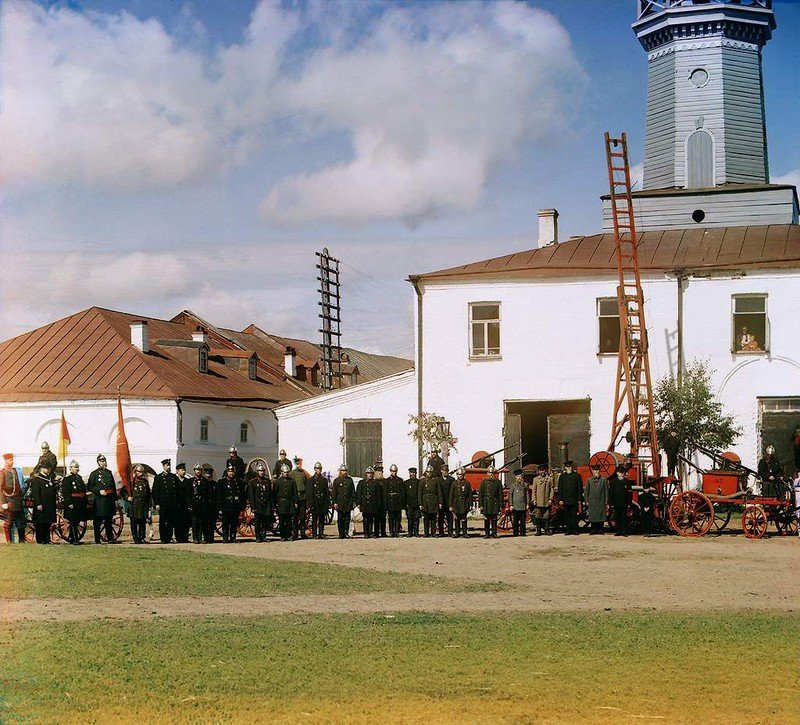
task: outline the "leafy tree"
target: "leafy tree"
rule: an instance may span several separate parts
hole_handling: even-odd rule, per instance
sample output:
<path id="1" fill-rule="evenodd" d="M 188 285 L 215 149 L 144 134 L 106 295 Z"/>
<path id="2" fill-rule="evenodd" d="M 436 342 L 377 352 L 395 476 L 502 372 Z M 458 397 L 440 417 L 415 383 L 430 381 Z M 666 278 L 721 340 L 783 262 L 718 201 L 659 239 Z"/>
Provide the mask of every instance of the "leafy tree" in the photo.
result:
<path id="1" fill-rule="evenodd" d="M 706 361 L 696 360 L 689 363 L 685 370 L 680 388 L 672 375 L 666 376 L 657 382 L 654 393 L 654 400 L 657 434 L 666 451 L 670 440 L 684 456 L 690 456 L 698 445 L 715 450 L 727 450 L 743 432 L 741 426 L 736 425 L 733 416 L 724 414 L 722 404 L 716 397 L 712 388 L 711 371 Z"/>
<path id="2" fill-rule="evenodd" d="M 422 442 L 424 452 L 429 455 L 434 451 L 442 451 L 442 448 L 456 450 L 458 439 L 448 432 L 443 431 L 439 423 L 447 420 L 442 416 L 432 413 L 423 412 L 419 415 L 409 415 L 409 423 L 414 427 L 408 435 L 418 442 Z"/>

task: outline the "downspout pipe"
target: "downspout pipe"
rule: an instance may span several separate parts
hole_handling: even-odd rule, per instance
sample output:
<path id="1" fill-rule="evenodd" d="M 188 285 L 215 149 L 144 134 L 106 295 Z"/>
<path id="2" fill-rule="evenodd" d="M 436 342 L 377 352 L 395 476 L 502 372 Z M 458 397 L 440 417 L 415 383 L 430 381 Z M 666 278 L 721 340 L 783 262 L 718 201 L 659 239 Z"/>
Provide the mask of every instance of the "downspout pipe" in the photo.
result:
<path id="1" fill-rule="evenodd" d="M 416 355 L 417 401 L 417 415 L 421 416 L 423 412 L 423 292 L 420 287 L 419 282 L 419 276 L 409 276 L 409 280 L 414 287 L 417 299 L 416 314 Z M 424 449 L 422 440 L 418 440 L 418 470 L 420 475 L 422 475 L 423 469 L 423 457 Z"/>

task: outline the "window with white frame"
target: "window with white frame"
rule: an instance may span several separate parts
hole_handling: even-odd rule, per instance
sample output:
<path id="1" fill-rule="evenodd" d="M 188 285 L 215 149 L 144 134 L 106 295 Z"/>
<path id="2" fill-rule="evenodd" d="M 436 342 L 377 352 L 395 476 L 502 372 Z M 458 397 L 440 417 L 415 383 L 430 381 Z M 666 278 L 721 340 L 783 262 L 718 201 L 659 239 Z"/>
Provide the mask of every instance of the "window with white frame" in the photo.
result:
<path id="1" fill-rule="evenodd" d="M 200 442 L 209 442 L 209 418 L 202 418 L 200 421 Z"/>
<path id="2" fill-rule="evenodd" d="M 470 357 L 475 358 L 500 357 L 500 302 L 475 302 L 469 304 L 470 326 Z"/>
<path id="3" fill-rule="evenodd" d="M 246 422 L 242 422 L 240 426 L 240 431 L 239 442 L 244 444 L 248 443 L 249 428 L 249 424 Z"/>
<path id="4" fill-rule="evenodd" d="M 619 310 L 617 297 L 597 298 L 598 334 L 598 350 L 599 354 L 617 354 L 619 351 L 620 339 L 620 329 Z"/>
<path id="5" fill-rule="evenodd" d="M 732 296 L 732 349 L 734 353 L 763 353 L 769 350 L 769 328 L 767 310 L 767 294 L 744 294 Z"/>

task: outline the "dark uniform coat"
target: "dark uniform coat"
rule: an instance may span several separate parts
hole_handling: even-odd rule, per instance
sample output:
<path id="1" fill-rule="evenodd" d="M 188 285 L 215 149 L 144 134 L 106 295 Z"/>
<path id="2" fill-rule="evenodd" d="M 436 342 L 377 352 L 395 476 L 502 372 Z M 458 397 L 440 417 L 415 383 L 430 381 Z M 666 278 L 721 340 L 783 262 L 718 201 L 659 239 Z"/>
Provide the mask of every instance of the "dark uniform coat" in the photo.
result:
<path id="1" fill-rule="evenodd" d="M 299 498 L 296 483 L 294 479 L 288 476 L 281 476 L 274 481 L 274 500 L 278 515 L 287 515 L 294 514 L 298 506 Z"/>
<path id="2" fill-rule="evenodd" d="M 615 471 L 608 479 L 608 495 L 610 505 L 617 508 L 627 508 L 630 504 L 632 500 L 632 493 L 631 482 L 626 478 L 620 478 Z"/>
<path id="3" fill-rule="evenodd" d="M 61 483 L 61 489 L 64 505 L 63 514 L 66 519 L 71 522 L 85 521 L 87 517 L 87 499 L 86 497 L 87 487 L 86 483 L 80 474 L 70 474 L 63 479 Z"/>
<path id="4" fill-rule="evenodd" d="M 382 496 L 381 482 L 374 479 L 370 480 L 365 478 L 360 481 L 356 490 L 356 503 L 364 515 L 376 514 L 382 504 L 381 500 Z"/>
<path id="5" fill-rule="evenodd" d="M 246 465 L 243 459 L 237 454 L 233 458 L 229 457 L 225 463 L 225 468 L 232 463 L 235 469 L 235 478 L 239 479 L 243 479 L 245 475 Z"/>
<path id="6" fill-rule="evenodd" d="M 774 456 L 770 458 L 766 456 L 759 461 L 757 470 L 759 478 L 763 481 L 768 481 L 772 478 L 777 479 L 783 477 L 783 468 L 779 460 Z"/>
<path id="7" fill-rule="evenodd" d="M 265 516 L 271 515 L 272 509 L 272 482 L 266 476 L 262 478 L 256 476 L 250 480 L 247 489 L 247 499 L 254 514 L 259 514 Z"/>
<path id="8" fill-rule="evenodd" d="M 213 482 L 201 477 L 199 478 L 193 477 L 189 481 L 188 505 L 194 515 L 197 516 L 217 510 L 216 505 L 217 505 Z"/>
<path id="9" fill-rule="evenodd" d="M 31 479 L 29 487 L 29 496 L 33 503 L 33 515 L 34 523 L 41 524 L 53 524 L 56 520 L 56 513 L 57 491 L 56 484 L 43 474 L 39 473 Z M 38 510 L 38 506 L 42 506 L 42 511 Z"/>
<path id="10" fill-rule="evenodd" d="M 441 482 L 444 505 L 449 508 L 450 493 L 452 485 L 455 483 L 455 478 L 449 474 L 441 477 Z"/>
<path id="11" fill-rule="evenodd" d="M 340 476 L 333 480 L 332 495 L 332 503 L 337 506 L 339 511 L 348 512 L 352 511 L 355 505 L 355 486 L 352 478 L 348 476 Z"/>
<path id="12" fill-rule="evenodd" d="M 129 516 L 133 519 L 147 519 L 152 505 L 152 494 L 148 480 L 144 477 L 134 481 L 131 484 L 130 494 L 131 500 L 129 508 Z"/>
<path id="13" fill-rule="evenodd" d="M 113 517 L 116 511 L 116 507 L 117 493 L 113 475 L 109 469 L 98 468 L 91 472 L 87 484 L 88 490 L 94 494 L 94 518 L 108 518 Z M 106 495 L 100 495 L 102 490 L 106 490 Z"/>
<path id="14" fill-rule="evenodd" d="M 51 450 L 46 453 L 43 453 L 39 458 L 32 472 L 32 477 L 37 475 L 42 467 L 46 464 L 50 471 L 49 476 L 51 479 L 55 477 L 57 464 L 57 457 Z"/>
<path id="15" fill-rule="evenodd" d="M 275 463 L 273 469 L 273 476 L 276 478 L 281 475 L 281 469 L 284 464 L 288 466 L 290 471 L 293 469 L 293 465 L 291 461 L 287 458 L 279 458 Z"/>
<path id="16" fill-rule="evenodd" d="M 560 501 L 567 505 L 577 505 L 580 503 L 583 491 L 583 482 L 579 473 L 574 471 L 571 473 L 562 472 L 558 480 L 557 496 Z"/>
<path id="17" fill-rule="evenodd" d="M 321 474 L 315 474 L 308 479 L 306 486 L 306 498 L 311 508 L 317 510 L 329 509 L 331 504 L 331 495 L 327 478 Z"/>
<path id="18" fill-rule="evenodd" d="M 454 512 L 456 516 L 461 517 L 465 516 L 471 509 L 473 496 L 471 484 L 465 479 L 460 481 L 456 480 L 450 488 L 449 502 L 449 506 Z"/>
<path id="19" fill-rule="evenodd" d="M 479 492 L 479 505 L 485 515 L 493 516 L 498 515 L 502 507 L 503 501 L 503 489 L 501 481 L 496 478 L 487 478 L 481 482 Z"/>
<path id="20" fill-rule="evenodd" d="M 384 507 L 387 512 L 401 512 L 405 507 L 405 488 L 404 481 L 397 476 L 392 476 L 382 481 L 383 487 L 384 503 Z"/>
<path id="21" fill-rule="evenodd" d="M 181 503 L 183 492 L 180 481 L 176 474 L 169 472 L 161 472 L 155 476 L 152 491 L 153 504 L 160 506 L 177 506 Z"/>
<path id="22" fill-rule="evenodd" d="M 408 508 L 418 509 L 420 505 L 420 486 L 421 482 L 419 478 L 415 477 L 407 479 L 404 483 L 406 504 Z"/>
<path id="23" fill-rule="evenodd" d="M 230 479 L 224 477 L 217 482 L 217 501 L 218 509 L 224 513 L 238 513 L 243 508 L 244 498 L 240 481 L 236 478 Z"/>
<path id="24" fill-rule="evenodd" d="M 442 480 L 438 477 L 421 479 L 420 492 L 420 505 L 424 513 L 429 514 L 438 513 L 439 507 L 444 505 L 444 500 L 442 490 Z"/>

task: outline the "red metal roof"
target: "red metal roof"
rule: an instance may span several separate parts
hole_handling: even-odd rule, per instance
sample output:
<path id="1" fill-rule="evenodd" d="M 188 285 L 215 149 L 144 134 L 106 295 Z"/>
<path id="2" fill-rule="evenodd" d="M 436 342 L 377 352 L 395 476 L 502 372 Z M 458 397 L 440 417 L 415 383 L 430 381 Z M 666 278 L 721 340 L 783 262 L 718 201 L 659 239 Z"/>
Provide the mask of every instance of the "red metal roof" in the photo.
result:
<path id="1" fill-rule="evenodd" d="M 708 228 L 643 232 L 639 236 L 639 260 L 642 271 L 665 271 L 680 267 L 695 271 L 721 269 L 800 268 L 800 226 L 788 224 L 763 226 Z M 573 238 L 561 243 L 410 277 L 411 281 L 465 280 L 480 277 L 503 278 L 538 278 L 595 275 L 606 275 L 616 270 L 614 233 L 607 233 Z"/>

